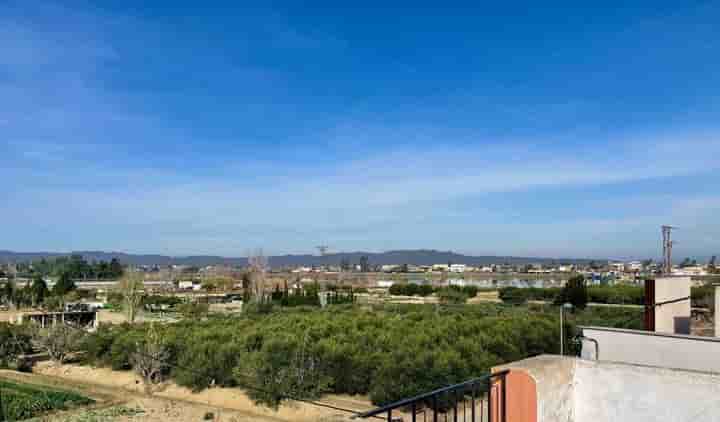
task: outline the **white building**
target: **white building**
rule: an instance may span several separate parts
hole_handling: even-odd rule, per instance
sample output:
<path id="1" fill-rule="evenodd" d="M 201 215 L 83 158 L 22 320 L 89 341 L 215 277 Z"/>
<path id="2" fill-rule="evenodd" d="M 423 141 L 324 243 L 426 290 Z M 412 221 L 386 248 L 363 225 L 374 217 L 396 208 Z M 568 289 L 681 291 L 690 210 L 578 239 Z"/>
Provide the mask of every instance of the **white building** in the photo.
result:
<path id="1" fill-rule="evenodd" d="M 623 272 L 625 269 L 625 263 L 621 262 L 610 262 L 609 265 L 612 268 L 616 271 Z"/>
<path id="2" fill-rule="evenodd" d="M 464 264 L 453 264 L 449 266 L 449 271 L 455 273 L 464 273 L 466 270 L 466 265 Z"/>
<path id="3" fill-rule="evenodd" d="M 674 269 L 672 270 L 672 274 L 679 275 L 689 275 L 693 276 L 707 275 L 708 273 L 706 269 L 702 266 L 697 265 L 695 266 L 690 266 L 682 268 Z"/>
<path id="4" fill-rule="evenodd" d="M 201 289 L 201 284 L 193 281 L 179 281 L 178 284 L 178 289 L 185 290 L 192 290 L 197 291 Z"/>
<path id="5" fill-rule="evenodd" d="M 395 282 L 391 280 L 378 280 L 377 282 L 377 286 L 381 288 L 388 288 L 395 284 Z"/>
<path id="6" fill-rule="evenodd" d="M 629 271 L 641 271 L 643 268 L 643 266 L 641 262 L 639 261 L 632 261 L 628 263 L 626 267 Z"/>

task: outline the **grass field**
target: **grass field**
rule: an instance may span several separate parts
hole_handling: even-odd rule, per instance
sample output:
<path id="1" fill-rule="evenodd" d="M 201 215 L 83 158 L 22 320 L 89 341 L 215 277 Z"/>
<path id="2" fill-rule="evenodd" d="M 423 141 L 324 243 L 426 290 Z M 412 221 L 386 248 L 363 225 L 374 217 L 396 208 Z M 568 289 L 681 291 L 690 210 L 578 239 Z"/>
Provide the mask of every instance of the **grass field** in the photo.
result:
<path id="1" fill-rule="evenodd" d="M 82 396 L 73 392 L 64 391 L 33 385 L 0 379 L 0 393 L 2 397 L 0 412 L 0 419 L 4 416 L 4 420 L 9 421 L 15 421 L 27 419 L 54 410 L 65 410 L 74 406 L 87 405 L 93 403 L 93 400 Z"/>

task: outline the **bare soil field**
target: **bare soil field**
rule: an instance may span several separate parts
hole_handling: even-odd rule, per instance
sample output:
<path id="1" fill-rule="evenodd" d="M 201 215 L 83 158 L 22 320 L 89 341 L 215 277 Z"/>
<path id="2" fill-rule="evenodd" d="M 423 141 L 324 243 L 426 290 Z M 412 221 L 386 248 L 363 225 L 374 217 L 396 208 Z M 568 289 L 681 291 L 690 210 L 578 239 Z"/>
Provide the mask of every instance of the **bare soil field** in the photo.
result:
<path id="1" fill-rule="evenodd" d="M 120 411 L 111 419 L 99 420 L 138 421 L 178 421 L 201 420 L 209 412 L 215 416 L 214 420 L 237 421 L 272 421 L 276 422 L 289 421 L 309 422 L 314 421 L 347 421 L 351 415 L 347 413 L 303 403 L 285 403 L 277 411 L 256 405 L 240 389 L 222 388 L 213 388 L 197 393 L 171 383 L 165 383 L 152 397 L 144 395 L 141 381 L 133 372 L 115 371 L 105 368 L 97 368 L 75 365 L 56 366 L 48 362 L 43 362 L 35 366 L 33 376 L 39 376 L 73 385 L 86 391 L 109 394 L 122 400 L 122 404 L 129 412 Z M 366 410 L 373 407 L 366 399 L 352 397 L 331 395 L 322 398 L 322 402 L 358 411 Z M 113 401 L 116 405 L 121 402 Z"/>

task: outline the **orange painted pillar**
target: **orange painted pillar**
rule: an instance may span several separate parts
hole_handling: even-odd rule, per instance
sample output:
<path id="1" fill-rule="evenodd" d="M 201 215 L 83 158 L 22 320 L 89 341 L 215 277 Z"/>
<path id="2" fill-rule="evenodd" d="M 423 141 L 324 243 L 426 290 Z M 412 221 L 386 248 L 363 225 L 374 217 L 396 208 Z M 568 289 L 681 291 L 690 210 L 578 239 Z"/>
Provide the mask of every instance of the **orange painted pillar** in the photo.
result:
<path id="1" fill-rule="evenodd" d="M 489 400 L 490 400 L 490 407 L 489 422 L 537 422 L 537 393 L 535 380 L 523 370 L 510 370 L 506 375 L 496 377 L 492 382 Z"/>

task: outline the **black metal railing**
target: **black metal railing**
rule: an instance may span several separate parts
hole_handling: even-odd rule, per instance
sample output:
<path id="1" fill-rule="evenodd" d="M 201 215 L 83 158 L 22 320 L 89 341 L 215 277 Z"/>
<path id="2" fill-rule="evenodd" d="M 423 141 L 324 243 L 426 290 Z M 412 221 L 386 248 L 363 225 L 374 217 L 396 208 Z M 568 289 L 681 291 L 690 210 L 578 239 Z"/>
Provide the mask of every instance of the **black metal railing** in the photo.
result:
<path id="1" fill-rule="evenodd" d="M 357 415 L 356 418 L 386 418 L 387 422 L 406 421 L 405 417 L 409 417 L 411 422 L 444 422 L 448 421 L 457 422 L 506 422 L 506 376 L 509 371 L 505 370 L 485 376 L 435 390 L 413 397 L 409 398 Z"/>

